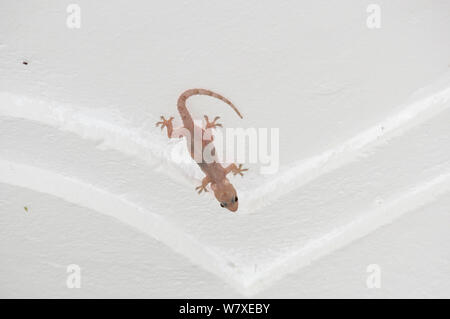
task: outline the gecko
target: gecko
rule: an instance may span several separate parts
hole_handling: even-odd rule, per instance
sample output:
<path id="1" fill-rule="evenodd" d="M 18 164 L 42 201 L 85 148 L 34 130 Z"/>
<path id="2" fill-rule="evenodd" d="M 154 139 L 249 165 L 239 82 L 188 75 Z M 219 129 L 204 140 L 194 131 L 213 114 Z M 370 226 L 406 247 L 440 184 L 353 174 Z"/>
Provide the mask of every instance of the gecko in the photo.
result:
<path id="1" fill-rule="evenodd" d="M 213 128 L 222 127 L 222 125 L 216 121 L 221 117 L 217 116 L 210 122 L 208 116 L 204 115 L 206 126 L 203 128 L 195 125 L 192 117 L 186 106 L 186 100 L 190 97 L 196 95 L 207 95 L 218 99 L 228 104 L 237 114 L 241 119 L 243 118 L 238 109 L 234 106 L 232 102 L 220 95 L 209 90 L 203 89 L 188 89 L 179 96 L 177 103 L 177 108 L 183 123 L 183 127 L 174 129 L 172 121 L 175 117 L 166 118 L 161 115 L 161 121 L 157 122 L 156 127 L 160 126 L 162 131 L 166 126 L 168 138 L 179 138 L 183 136 L 182 131 L 188 131 L 189 135 L 187 139 L 188 148 L 191 156 L 196 162 L 205 175 L 200 186 L 195 188 L 200 195 L 202 191 L 208 192 L 207 187 L 209 183 L 213 191 L 215 197 L 219 202 L 221 207 L 225 208 L 232 212 L 236 212 L 238 208 L 238 198 L 236 190 L 227 177 L 228 173 L 238 174 L 242 176 L 244 171 L 248 171 L 248 169 L 242 167 L 242 164 L 237 165 L 233 163 L 225 167 L 220 164 L 215 156 L 215 150 L 213 142 L 214 137 L 205 137 L 205 132 Z M 199 156 L 198 150 L 193 149 L 195 144 L 194 138 L 201 138 L 202 151 L 208 146 L 214 159 L 213 161 L 205 161 L 202 152 Z"/>

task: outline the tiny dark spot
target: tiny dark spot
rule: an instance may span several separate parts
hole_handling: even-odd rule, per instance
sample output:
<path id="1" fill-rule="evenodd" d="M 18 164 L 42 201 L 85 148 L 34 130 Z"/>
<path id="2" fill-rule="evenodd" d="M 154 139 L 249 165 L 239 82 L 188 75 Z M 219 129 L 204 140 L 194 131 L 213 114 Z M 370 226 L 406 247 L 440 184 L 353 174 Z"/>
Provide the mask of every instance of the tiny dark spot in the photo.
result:
<path id="1" fill-rule="evenodd" d="M 28 62 L 27 61 L 23 61 L 22 64 L 24 65 L 28 65 Z"/>

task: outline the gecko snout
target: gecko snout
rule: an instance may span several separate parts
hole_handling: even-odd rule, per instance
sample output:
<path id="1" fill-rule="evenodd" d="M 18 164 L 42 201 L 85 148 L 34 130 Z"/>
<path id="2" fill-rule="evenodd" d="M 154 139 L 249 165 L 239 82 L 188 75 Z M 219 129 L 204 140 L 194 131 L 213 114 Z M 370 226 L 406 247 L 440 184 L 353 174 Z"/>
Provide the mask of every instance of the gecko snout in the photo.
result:
<path id="1" fill-rule="evenodd" d="M 215 197 L 219 202 L 221 207 L 225 208 L 233 212 L 237 211 L 238 207 L 238 199 L 236 191 L 231 183 L 226 179 L 221 183 L 211 184 L 211 188 L 213 189 Z"/>
<path id="2" fill-rule="evenodd" d="M 231 211 L 233 212 L 237 211 L 238 207 L 238 198 L 235 194 L 230 201 L 225 202 L 221 202 L 220 205 L 221 207 L 226 208 Z"/>

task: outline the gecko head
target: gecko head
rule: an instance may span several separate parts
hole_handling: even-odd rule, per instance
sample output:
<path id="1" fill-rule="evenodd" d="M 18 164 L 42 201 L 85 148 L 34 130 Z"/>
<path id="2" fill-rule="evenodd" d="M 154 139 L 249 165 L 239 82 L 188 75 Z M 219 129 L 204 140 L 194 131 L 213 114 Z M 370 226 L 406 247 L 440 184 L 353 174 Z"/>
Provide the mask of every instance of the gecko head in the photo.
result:
<path id="1" fill-rule="evenodd" d="M 233 212 L 236 212 L 238 208 L 238 199 L 236 191 L 232 184 L 226 178 L 223 182 L 211 184 L 211 187 L 217 200 L 219 201 L 221 207 L 225 208 Z"/>

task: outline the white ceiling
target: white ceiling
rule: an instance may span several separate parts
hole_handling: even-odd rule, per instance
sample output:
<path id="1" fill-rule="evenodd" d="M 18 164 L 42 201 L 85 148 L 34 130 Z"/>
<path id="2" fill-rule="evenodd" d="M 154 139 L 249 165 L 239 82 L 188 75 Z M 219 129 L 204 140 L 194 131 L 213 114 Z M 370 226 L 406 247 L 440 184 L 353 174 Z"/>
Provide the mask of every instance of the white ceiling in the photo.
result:
<path id="1" fill-rule="evenodd" d="M 79 252 L 72 255 L 85 263 L 80 246 L 95 254 L 111 249 L 108 262 L 132 269 L 122 282 L 131 291 L 136 282 L 125 284 L 127 276 L 146 277 L 146 283 L 157 282 L 148 295 L 181 296 L 210 296 L 260 295 L 295 295 L 285 275 L 314 286 L 307 265 L 332 260 L 336 250 L 353 243 L 342 258 L 365 260 L 351 246 L 374 248 L 373 258 L 381 258 L 380 247 L 396 239 L 393 231 L 387 237 L 377 236 L 377 228 L 425 205 L 433 210 L 433 203 L 450 191 L 450 44 L 448 40 L 450 3 L 443 1 L 379 1 L 383 27 L 372 31 L 366 25 L 368 1 L 284 3 L 275 5 L 269 1 L 246 2 L 188 1 L 175 5 L 136 2 L 132 8 L 124 1 L 95 2 L 81 1 L 82 28 L 70 31 L 65 25 L 67 2 L 56 1 L 0 3 L 0 173 L 3 227 L 17 245 L 16 227 L 22 224 L 33 237 L 24 249 L 29 249 L 44 236 L 36 227 L 46 229 L 45 246 L 54 253 L 29 259 L 21 271 L 38 271 L 40 262 L 64 265 L 65 245 L 55 243 L 61 240 Z M 238 215 L 225 212 L 209 194 L 198 196 L 194 190 L 202 175 L 195 163 L 174 164 L 174 152 L 185 147 L 181 141 L 170 141 L 153 125 L 160 115 L 176 115 L 176 99 L 184 89 L 201 86 L 223 94 L 235 103 L 245 116 L 242 121 L 221 103 L 204 96 L 188 100 L 194 117 L 221 115 L 224 127 L 280 128 L 280 171 L 273 175 L 260 175 L 258 164 L 251 164 L 248 176 L 231 179 L 238 190 L 241 206 Z M 58 232 L 71 227 L 57 214 L 65 212 L 81 229 L 85 223 L 91 233 L 66 239 Z M 95 240 L 94 232 L 102 233 L 109 224 L 120 234 L 112 248 Z M 8 215 L 25 205 L 31 205 L 36 225 Z M 2 295 L 38 294 L 19 282 L 10 282 Z M 0 265 L 9 272 L 19 256 L 3 245 L 0 253 L 7 257 Z M 127 260 L 118 257 L 130 244 L 143 245 Z M 436 264 L 437 277 L 450 262 L 450 256 L 443 254 L 445 262 Z M 450 216 L 442 212 L 430 227 L 450 220 Z M 87 296 L 105 294 L 92 283 Z M 147 256 L 157 256 L 159 262 L 143 267 Z M 404 230 L 404 216 L 389 228 Z M 448 202 L 439 200 L 436 208 L 445 212 Z M 100 272 L 105 263 L 94 263 L 87 266 Z M 374 231 L 371 242 L 356 241 Z M 194 287 L 177 292 L 182 281 Z M 394 296 L 404 291 L 392 289 L 385 296 Z M 436 295 L 450 293 L 444 284 Z M 51 276 L 52 270 L 46 268 L 42 280 Z M 320 296 L 321 290 L 311 288 L 311 295 Z M 412 255 L 421 244 L 407 248 Z M 349 282 L 348 296 L 356 293 Z M 112 221 L 100 215 L 112 216 L 120 222 Z M 445 249 L 436 247 L 435 256 Z M 308 296 L 307 290 L 297 296 Z"/>

